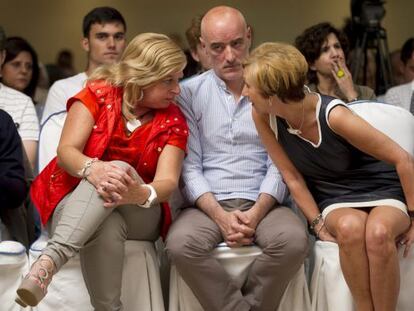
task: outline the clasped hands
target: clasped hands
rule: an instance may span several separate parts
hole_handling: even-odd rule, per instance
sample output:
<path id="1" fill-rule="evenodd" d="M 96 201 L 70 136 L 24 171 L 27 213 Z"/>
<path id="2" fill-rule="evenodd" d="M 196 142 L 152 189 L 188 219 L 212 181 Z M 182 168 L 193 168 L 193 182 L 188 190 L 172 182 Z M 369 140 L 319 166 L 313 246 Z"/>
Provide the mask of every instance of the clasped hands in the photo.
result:
<path id="1" fill-rule="evenodd" d="M 140 186 L 140 182 L 133 177 L 134 173 L 132 167 L 121 167 L 111 162 L 101 161 L 97 161 L 92 164 L 89 175 L 87 176 L 87 180 L 96 188 L 98 193 L 104 201 L 104 207 L 111 208 L 126 204 L 130 204 L 144 202 L 148 196 L 148 190 L 144 187 Z"/>
<path id="2" fill-rule="evenodd" d="M 244 211 L 237 210 L 229 212 L 223 210 L 220 215 L 217 219 L 217 223 L 220 229 L 223 236 L 224 240 L 229 247 L 237 247 L 245 245 L 251 245 L 254 241 L 254 237 L 256 230 L 257 225 L 259 221 L 256 216 L 252 208 L 247 211 L 243 212 Z"/>

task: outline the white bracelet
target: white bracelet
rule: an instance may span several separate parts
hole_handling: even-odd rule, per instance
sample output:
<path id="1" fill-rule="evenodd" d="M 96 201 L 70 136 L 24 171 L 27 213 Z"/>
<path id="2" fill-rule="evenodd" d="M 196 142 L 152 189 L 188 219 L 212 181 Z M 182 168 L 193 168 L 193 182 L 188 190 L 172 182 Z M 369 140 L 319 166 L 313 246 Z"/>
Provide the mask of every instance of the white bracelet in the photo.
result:
<path id="1" fill-rule="evenodd" d="M 78 176 L 81 178 L 87 178 L 90 173 L 90 169 L 93 163 L 99 161 L 99 159 L 95 157 L 96 158 L 92 158 L 86 161 L 82 169 L 78 172 Z"/>

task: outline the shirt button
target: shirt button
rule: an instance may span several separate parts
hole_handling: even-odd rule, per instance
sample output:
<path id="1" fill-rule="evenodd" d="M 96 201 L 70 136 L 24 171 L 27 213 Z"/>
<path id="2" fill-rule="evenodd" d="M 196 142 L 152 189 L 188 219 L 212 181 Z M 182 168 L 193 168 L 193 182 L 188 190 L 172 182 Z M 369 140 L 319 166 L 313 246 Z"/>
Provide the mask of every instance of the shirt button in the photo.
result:
<path id="1" fill-rule="evenodd" d="M 178 117 L 177 119 L 175 116 L 174 121 L 178 121 Z"/>
<path id="2" fill-rule="evenodd" d="M 108 109 L 112 107 L 111 106 L 109 103 L 107 106 Z"/>
<path id="3" fill-rule="evenodd" d="M 170 120 L 166 120 L 166 123 L 170 123 Z"/>
<path id="4" fill-rule="evenodd" d="M 187 130 L 184 130 L 184 133 L 187 134 L 188 133 Z"/>
<path id="5" fill-rule="evenodd" d="M 96 90 L 97 95 L 98 94 L 101 94 L 102 90 L 101 92 L 101 89 L 100 89 Z"/>
<path id="6" fill-rule="evenodd" d="M 146 166 L 147 166 L 147 162 L 144 162 L 143 165 Z"/>
<path id="7" fill-rule="evenodd" d="M 165 125 L 161 125 L 160 128 L 165 128 Z"/>
<path id="8" fill-rule="evenodd" d="M 106 99 L 102 97 L 101 99 L 100 97 L 100 101 L 102 104 L 105 100 Z"/>
<path id="9" fill-rule="evenodd" d="M 94 124 L 93 129 L 97 129 L 97 125 L 95 125 Z"/>
<path id="10" fill-rule="evenodd" d="M 160 148 L 159 146 L 157 149 L 158 152 L 161 152 L 162 150 L 161 146 Z"/>

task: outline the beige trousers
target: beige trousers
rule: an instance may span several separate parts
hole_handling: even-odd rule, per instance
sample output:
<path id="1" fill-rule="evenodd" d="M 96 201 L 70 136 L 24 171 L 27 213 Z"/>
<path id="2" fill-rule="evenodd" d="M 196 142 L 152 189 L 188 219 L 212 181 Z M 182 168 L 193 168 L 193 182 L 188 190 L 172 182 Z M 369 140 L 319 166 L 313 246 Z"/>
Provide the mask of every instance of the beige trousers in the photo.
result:
<path id="1" fill-rule="evenodd" d="M 60 202 L 55 210 L 50 226 L 51 238 L 42 253 L 51 257 L 55 263 L 58 270 L 72 257 L 80 250 L 82 271 L 91 299 L 91 303 L 97 311 L 122 310 L 122 305 L 120 301 L 124 255 L 124 242 L 128 239 L 154 241 L 159 237 L 161 210 L 159 205 L 148 209 L 139 207 L 135 205 L 126 205 L 115 208 L 105 208 L 101 199 L 94 186 L 84 179 L 77 187 Z M 119 161 L 113 162 L 120 166 L 128 166 L 129 164 Z M 135 178 L 142 181 L 137 173 Z"/>
<path id="2" fill-rule="evenodd" d="M 182 211 L 170 229 L 166 243 L 167 252 L 182 277 L 192 290 L 205 311 L 231 311 L 258 310 L 275 311 L 289 282 L 301 266 L 308 251 L 308 240 L 304 225 L 296 215 L 289 209 L 285 207 L 275 207 L 266 215 L 256 228 L 255 242 L 263 251 L 252 264 L 246 282 L 242 288 L 238 289 L 224 269 L 216 259 L 211 256 L 211 252 L 223 239 L 218 226 L 203 212 L 196 208 L 190 207 Z M 254 202 L 243 199 L 234 199 L 220 202 L 224 209 L 229 210 L 239 209 L 244 210 L 249 209 Z"/>

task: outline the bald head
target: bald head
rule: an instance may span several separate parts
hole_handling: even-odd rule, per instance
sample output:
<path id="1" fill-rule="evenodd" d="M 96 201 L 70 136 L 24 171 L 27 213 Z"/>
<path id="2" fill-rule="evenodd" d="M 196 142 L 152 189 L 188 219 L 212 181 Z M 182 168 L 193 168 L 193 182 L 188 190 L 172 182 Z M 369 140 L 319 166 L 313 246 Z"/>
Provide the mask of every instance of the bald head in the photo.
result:
<path id="1" fill-rule="evenodd" d="M 251 42 L 251 33 L 241 12 L 233 8 L 225 6 L 218 6 L 208 11 L 204 16 L 201 23 L 201 36 L 200 41 L 211 61 L 211 65 L 218 77 L 225 82 L 232 82 L 240 84 L 243 79 L 243 72 L 242 63 L 248 54 Z"/>
<path id="2" fill-rule="evenodd" d="M 208 36 L 209 32 L 213 31 L 222 30 L 226 31 L 230 28 L 238 28 L 242 29 L 247 30 L 247 25 L 244 17 L 240 11 L 231 7 L 225 6 L 219 6 L 211 9 L 205 14 L 202 20 L 201 25 L 201 36 L 204 37 Z"/>

